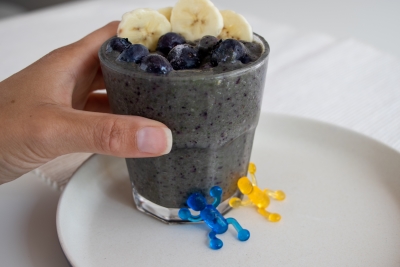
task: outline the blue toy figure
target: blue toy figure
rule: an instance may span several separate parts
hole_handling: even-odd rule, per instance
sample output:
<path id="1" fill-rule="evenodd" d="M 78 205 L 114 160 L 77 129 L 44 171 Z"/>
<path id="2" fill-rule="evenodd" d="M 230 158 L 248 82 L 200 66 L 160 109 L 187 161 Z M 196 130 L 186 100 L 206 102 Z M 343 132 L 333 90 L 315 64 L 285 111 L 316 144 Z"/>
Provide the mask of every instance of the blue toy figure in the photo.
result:
<path id="1" fill-rule="evenodd" d="M 238 233 L 238 238 L 240 241 L 244 241 L 248 240 L 250 236 L 250 232 L 247 230 L 242 228 L 238 222 L 233 218 L 229 218 L 225 219 L 223 216 L 216 208 L 220 203 L 222 194 L 222 189 L 218 186 L 213 186 L 210 191 L 210 195 L 215 199 L 212 205 L 208 204 L 204 196 L 199 193 L 194 193 L 190 195 L 187 201 L 188 206 L 195 211 L 200 211 L 200 214 L 195 216 L 186 208 L 181 208 L 179 211 L 179 217 L 184 220 L 188 220 L 192 222 L 198 222 L 202 220 L 212 229 L 208 236 L 210 237 L 209 247 L 216 250 L 221 248 L 223 246 L 223 242 L 215 236 L 218 234 L 224 234 L 228 229 L 228 225 L 232 224 Z"/>

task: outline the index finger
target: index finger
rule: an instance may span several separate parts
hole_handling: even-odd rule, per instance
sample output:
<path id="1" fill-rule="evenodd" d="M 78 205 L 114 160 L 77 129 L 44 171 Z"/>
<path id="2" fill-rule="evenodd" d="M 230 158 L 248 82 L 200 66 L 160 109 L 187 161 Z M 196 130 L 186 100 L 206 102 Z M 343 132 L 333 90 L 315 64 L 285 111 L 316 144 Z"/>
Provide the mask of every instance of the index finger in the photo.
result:
<path id="1" fill-rule="evenodd" d="M 80 61 L 74 67 L 75 69 L 84 67 L 90 69 L 94 67 L 99 64 L 98 51 L 101 45 L 108 39 L 116 34 L 119 21 L 114 21 L 91 33 L 85 37 L 71 45 L 74 49 L 75 58 Z"/>

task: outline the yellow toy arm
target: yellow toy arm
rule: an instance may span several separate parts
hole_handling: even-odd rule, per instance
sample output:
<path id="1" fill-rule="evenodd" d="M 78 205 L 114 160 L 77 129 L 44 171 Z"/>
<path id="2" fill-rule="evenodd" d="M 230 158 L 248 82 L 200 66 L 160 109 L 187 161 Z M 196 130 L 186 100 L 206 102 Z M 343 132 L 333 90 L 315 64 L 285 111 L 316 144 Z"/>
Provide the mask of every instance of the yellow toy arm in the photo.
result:
<path id="1" fill-rule="evenodd" d="M 256 169 L 256 165 L 254 163 L 250 162 L 249 164 L 248 171 L 250 174 L 250 175 L 252 182 L 253 186 L 256 186 L 257 184 L 256 176 L 255 175 Z"/>
<path id="2" fill-rule="evenodd" d="M 244 201 L 239 198 L 238 198 L 234 197 L 236 198 L 231 198 L 229 202 L 229 205 L 234 208 L 237 208 L 241 206 L 247 206 L 251 204 L 251 200 L 247 199 L 248 200 L 244 200 Z"/>
<path id="3" fill-rule="evenodd" d="M 286 197 L 284 192 L 280 190 L 275 191 L 267 189 L 266 189 L 262 191 L 270 197 L 276 200 L 281 201 L 285 199 L 285 197 Z"/>

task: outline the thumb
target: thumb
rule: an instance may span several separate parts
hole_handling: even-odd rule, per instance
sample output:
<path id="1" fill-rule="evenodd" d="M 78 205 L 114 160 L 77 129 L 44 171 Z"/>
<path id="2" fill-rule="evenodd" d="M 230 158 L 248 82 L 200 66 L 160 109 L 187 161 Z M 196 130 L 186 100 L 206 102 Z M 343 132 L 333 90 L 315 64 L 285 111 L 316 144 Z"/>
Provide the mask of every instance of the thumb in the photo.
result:
<path id="1" fill-rule="evenodd" d="M 57 139 L 60 141 L 57 146 L 62 154 L 78 152 L 87 152 L 96 153 L 128 158 L 139 158 L 160 156 L 170 152 L 172 145 L 172 133 L 163 123 L 137 116 L 118 115 L 98 113 L 68 109 L 62 116 L 60 129 L 62 132 Z"/>

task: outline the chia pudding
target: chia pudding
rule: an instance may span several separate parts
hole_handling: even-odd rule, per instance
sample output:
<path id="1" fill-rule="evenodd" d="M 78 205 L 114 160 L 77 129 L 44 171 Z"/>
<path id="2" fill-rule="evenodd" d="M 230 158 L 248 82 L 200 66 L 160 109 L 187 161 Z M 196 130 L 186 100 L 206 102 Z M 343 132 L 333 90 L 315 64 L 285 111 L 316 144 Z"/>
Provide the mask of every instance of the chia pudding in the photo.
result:
<path id="1" fill-rule="evenodd" d="M 269 46 L 261 36 L 254 34 L 254 42 L 242 42 L 247 50 L 247 56 L 251 58 L 245 64 L 240 61 L 210 65 L 210 58 L 205 57 L 195 69 L 173 70 L 166 74 L 147 73 L 141 69 L 139 64 L 117 60 L 121 52 L 108 50 L 111 39 L 104 43 L 99 52 L 103 75 L 112 112 L 116 114 L 141 116 L 162 122 L 171 129 L 173 137 L 173 146 L 169 154 L 153 158 L 130 158 L 126 161 L 132 185 L 135 202 L 139 209 L 167 221 L 180 221 L 176 210 L 186 206 L 186 200 L 191 193 L 200 192 L 212 202 L 208 194 L 210 188 L 218 184 L 223 190 L 222 203 L 219 208 L 224 213 L 230 208 L 226 201 L 231 197 L 241 195 L 236 186 L 238 179 L 246 175 L 251 153 L 254 135 L 259 118 L 268 62 Z M 197 41 L 190 44 L 194 46 L 199 45 Z M 163 54 L 158 51 L 150 54 Z"/>

